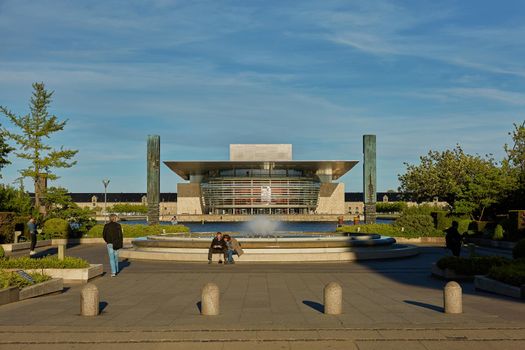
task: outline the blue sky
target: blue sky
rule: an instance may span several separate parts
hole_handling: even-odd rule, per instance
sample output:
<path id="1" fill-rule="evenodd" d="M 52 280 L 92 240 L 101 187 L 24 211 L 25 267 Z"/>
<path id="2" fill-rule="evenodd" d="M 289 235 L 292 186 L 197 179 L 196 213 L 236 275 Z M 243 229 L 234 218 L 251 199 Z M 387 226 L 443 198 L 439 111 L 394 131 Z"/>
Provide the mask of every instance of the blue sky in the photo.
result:
<path id="1" fill-rule="evenodd" d="M 413 163 L 430 149 L 441 150 L 461 144 L 468 153 L 491 154 L 501 160 L 512 124 L 525 120 L 525 2 L 521 1 L 245 1 L 44 1 L 0 0 L 0 104 L 25 115 L 33 81 L 43 81 L 55 93 L 51 111 L 61 118 L 69 118 L 66 129 L 50 142 L 79 150 L 75 168 L 57 171 L 61 178 L 55 183 L 76 192 L 103 191 L 102 178 L 111 178 L 109 192 L 145 192 L 146 135 L 161 134 L 161 160 L 227 160 L 229 143 L 293 143 L 295 159 L 362 159 L 362 134 L 378 135 L 378 190 L 397 189 L 397 175 L 405 169 L 403 162 Z M 362 171 L 360 165 L 343 178 L 347 191 L 361 191 Z M 161 191 L 174 192 L 179 178 L 163 166 Z M 13 159 L 13 164 L 3 170 L 3 183 L 12 183 L 23 163 Z M 0 123 L 10 126 L 3 116 Z"/>

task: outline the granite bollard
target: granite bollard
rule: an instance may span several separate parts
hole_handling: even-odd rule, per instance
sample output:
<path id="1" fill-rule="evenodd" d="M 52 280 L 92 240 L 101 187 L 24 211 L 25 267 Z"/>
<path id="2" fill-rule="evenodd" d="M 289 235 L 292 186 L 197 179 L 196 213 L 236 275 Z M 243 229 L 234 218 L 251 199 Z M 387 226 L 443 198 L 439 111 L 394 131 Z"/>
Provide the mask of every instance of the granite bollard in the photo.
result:
<path id="1" fill-rule="evenodd" d="M 337 315 L 342 313 L 342 287 L 338 283 L 334 282 L 330 282 L 325 286 L 324 291 L 324 313 L 331 315 Z"/>
<path id="2" fill-rule="evenodd" d="M 66 245 L 64 244 L 59 244 L 58 247 L 58 258 L 59 260 L 63 260 L 65 259 L 65 255 Z"/>
<path id="3" fill-rule="evenodd" d="M 81 316 L 97 316 L 99 313 L 99 292 L 97 287 L 93 284 L 89 283 L 84 286 L 81 291 L 81 296 L 80 300 L 81 304 Z"/>
<path id="4" fill-rule="evenodd" d="M 458 283 L 454 281 L 450 281 L 445 285 L 443 294 L 444 298 L 444 312 L 451 314 L 458 314 L 462 313 L 462 288 Z"/>
<path id="5" fill-rule="evenodd" d="M 219 288 L 216 284 L 212 283 L 208 283 L 202 288 L 201 303 L 201 315 L 219 315 L 220 308 L 219 301 Z"/>

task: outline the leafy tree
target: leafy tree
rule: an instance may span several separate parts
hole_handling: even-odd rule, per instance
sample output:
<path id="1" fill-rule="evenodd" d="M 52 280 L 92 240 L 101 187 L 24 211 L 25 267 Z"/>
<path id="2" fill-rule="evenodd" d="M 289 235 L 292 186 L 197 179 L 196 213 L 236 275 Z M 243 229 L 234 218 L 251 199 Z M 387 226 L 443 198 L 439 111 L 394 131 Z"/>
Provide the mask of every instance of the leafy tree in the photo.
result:
<path id="1" fill-rule="evenodd" d="M 454 149 L 441 152 L 431 151 L 425 156 L 420 157 L 420 164 L 416 165 L 406 164 L 407 170 L 405 174 L 399 176 L 400 190 L 410 194 L 416 201 L 431 201 L 436 197 L 448 203 L 456 214 L 467 214 L 474 215 L 481 219 L 487 207 L 497 203 L 509 186 L 508 178 L 491 156 L 467 155 L 458 144 Z"/>
<path id="2" fill-rule="evenodd" d="M 20 171 L 22 177 L 28 177 L 33 179 L 35 187 L 35 208 L 40 209 L 43 190 L 40 179 L 45 179 L 54 180 L 58 178 L 52 171 L 56 168 L 69 168 L 76 164 L 72 159 L 78 151 L 61 148 L 56 149 L 45 143 L 45 139 L 50 138 L 53 133 L 63 130 L 68 120 L 60 122 L 56 116 L 49 114 L 48 109 L 53 93 L 46 90 L 43 83 L 35 83 L 32 85 L 34 90 L 30 102 L 30 113 L 23 116 L 18 116 L 5 107 L 0 105 L 0 112 L 7 116 L 10 120 L 20 131 L 20 133 L 6 131 L 7 135 L 19 145 L 20 151 L 16 153 L 17 156 L 30 161 L 30 165 L 26 168 Z"/>
<path id="3" fill-rule="evenodd" d="M 88 230 L 96 224 L 96 222 L 93 218 L 93 212 L 88 208 L 81 208 L 75 203 L 72 200 L 68 193 L 67 189 L 60 187 L 50 187 L 45 193 L 43 201 L 47 209 L 47 214 L 46 219 L 57 218 L 67 220 L 71 226 L 73 233 L 80 235 L 87 233 Z"/>
<path id="4" fill-rule="evenodd" d="M 16 189 L 10 186 L 0 185 L 0 211 L 8 211 L 15 212 L 21 215 L 27 215 L 31 214 L 32 205 L 30 195 L 21 189 Z"/>

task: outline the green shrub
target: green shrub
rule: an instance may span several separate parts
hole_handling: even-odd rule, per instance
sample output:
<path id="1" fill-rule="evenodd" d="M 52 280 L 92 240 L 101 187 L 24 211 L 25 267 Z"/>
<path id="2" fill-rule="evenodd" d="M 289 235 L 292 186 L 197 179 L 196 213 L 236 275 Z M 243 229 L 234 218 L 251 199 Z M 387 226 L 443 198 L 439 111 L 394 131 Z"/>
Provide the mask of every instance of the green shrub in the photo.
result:
<path id="1" fill-rule="evenodd" d="M 486 275 L 492 267 L 505 265 L 510 263 L 510 260 L 502 257 L 494 256 L 489 256 L 466 258 L 452 256 L 444 257 L 437 261 L 436 265 L 441 269 L 450 269 L 458 274 L 465 275 Z"/>
<path id="2" fill-rule="evenodd" d="M 515 245 L 512 252 L 514 260 L 515 259 L 520 259 L 525 258 L 525 239 L 520 239 Z"/>
<path id="3" fill-rule="evenodd" d="M 523 260 L 519 260 L 507 265 L 501 266 L 496 266 L 490 269 L 488 273 L 488 277 L 504 283 L 519 287 L 525 284 L 525 263 Z"/>
<path id="4" fill-rule="evenodd" d="M 395 220 L 394 226 L 401 228 L 404 228 L 405 231 L 411 234 L 421 236 L 419 237 L 432 236 L 442 236 L 442 232 L 434 228 L 433 220 L 430 215 L 422 214 L 415 214 L 415 215 L 403 213 L 400 217 Z"/>
<path id="5" fill-rule="evenodd" d="M 11 287 L 15 286 L 21 289 L 27 286 L 44 282 L 52 278 L 49 276 L 37 273 L 30 273 L 31 278 L 33 279 L 34 283 L 32 283 L 15 272 L 5 271 L 0 271 L 0 289 Z"/>
<path id="6" fill-rule="evenodd" d="M 404 202 L 380 202 L 376 203 L 376 211 L 379 213 L 395 213 L 402 212 L 407 206 L 408 205 Z"/>
<path id="7" fill-rule="evenodd" d="M 0 259 L 3 259 L 5 256 L 5 252 L 2 246 L 0 246 Z"/>
<path id="8" fill-rule="evenodd" d="M 122 213 L 130 213 L 143 214 L 147 214 L 148 210 L 147 206 L 142 204 L 116 204 L 109 208 L 108 209 L 109 212 Z"/>
<path id="9" fill-rule="evenodd" d="M 48 256 L 39 259 L 35 259 L 28 257 L 22 257 L 5 259 L 0 261 L 0 269 L 32 269 L 55 268 L 61 269 L 66 268 L 85 268 L 90 266 L 89 262 L 83 259 L 74 257 L 66 256 L 64 260 L 60 260 L 55 256 Z"/>
<path id="10" fill-rule="evenodd" d="M 13 241 L 14 228 L 15 222 L 14 223 L 15 213 L 11 212 L 0 212 L 0 244 L 5 243 L 12 243 Z"/>
<path id="11" fill-rule="evenodd" d="M 470 219 L 459 219 L 457 218 L 454 220 L 458 222 L 458 230 L 460 234 L 463 234 L 467 232 L 471 221 Z"/>
<path id="12" fill-rule="evenodd" d="M 498 224 L 499 225 L 496 225 L 493 236 L 492 237 L 493 240 L 502 240 L 504 237 L 504 231 L 502 226 Z"/>
<path id="13" fill-rule="evenodd" d="M 431 213 L 434 223 L 434 227 L 439 230 L 443 231 L 447 229 L 451 226 L 452 221 L 448 216 L 448 211 L 435 211 Z"/>
<path id="14" fill-rule="evenodd" d="M 53 218 L 48 220 L 44 223 L 43 234 L 46 239 L 61 238 L 69 238 L 70 232 L 71 234 L 71 229 L 68 221 L 64 219 L 57 218 Z"/>
<path id="15" fill-rule="evenodd" d="M 142 237 L 150 235 L 160 234 L 164 232 L 168 233 L 189 232 L 189 228 L 183 225 L 122 225 L 123 232 L 123 236 L 131 238 L 136 237 Z M 96 225 L 90 229 L 85 237 L 97 238 L 101 238 L 103 230 L 104 225 L 98 224 L 100 225 Z"/>

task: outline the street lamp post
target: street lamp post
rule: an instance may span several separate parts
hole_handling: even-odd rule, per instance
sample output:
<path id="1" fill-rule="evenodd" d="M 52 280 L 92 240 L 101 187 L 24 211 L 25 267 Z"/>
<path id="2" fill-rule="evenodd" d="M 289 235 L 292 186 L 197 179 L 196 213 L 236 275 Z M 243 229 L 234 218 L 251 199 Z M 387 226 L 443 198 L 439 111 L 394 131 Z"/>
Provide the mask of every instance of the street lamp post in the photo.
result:
<path id="1" fill-rule="evenodd" d="M 106 223 L 107 221 L 107 188 L 110 182 L 110 180 L 108 179 L 103 179 L 102 182 L 104 186 L 104 219 Z"/>

